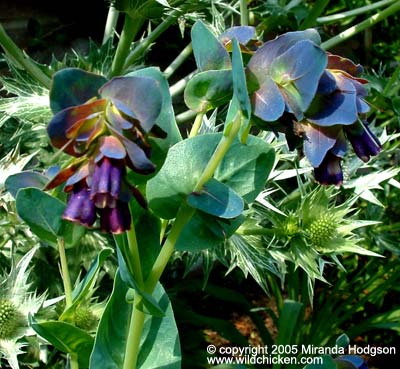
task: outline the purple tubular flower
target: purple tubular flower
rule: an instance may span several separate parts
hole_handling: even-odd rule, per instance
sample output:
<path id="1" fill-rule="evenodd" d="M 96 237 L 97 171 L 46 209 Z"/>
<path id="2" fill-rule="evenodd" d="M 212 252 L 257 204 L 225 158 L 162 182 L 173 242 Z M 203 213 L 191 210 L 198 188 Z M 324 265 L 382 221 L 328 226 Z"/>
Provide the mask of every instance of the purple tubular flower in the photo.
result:
<path id="1" fill-rule="evenodd" d="M 368 162 L 371 156 L 375 156 L 379 153 L 381 149 L 381 145 L 377 137 L 374 135 L 366 124 L 362 122 L 359 122 L 355 124 L 344 128 L 346 135 L 350 142 L 356 155 L 364 162 Z"/>
<path id="2" fill-rule="evenodd" d="M 70 221 L 76 222 L 89 227 L 93 225 L 96 219 L 96 213 L 95 206 L 93 202 L 90 198 L 90 191 L 87 186 L 85 181 L 81 181 L 81 182 L 74 184 L 72 192 L 73 192 L 69 199 L 68 204 L 65 210 L 62 218 Z"/>
<path id="3" fill-rule="evenodd" d="M 326 155 L 319 167 L 314 168 L 314 172 L 315 180 L 320 183 L 326 185 L 340 185 L 343 181 L 343 174 L 341 164 L 341 158 L 337 156 L 330 151 Z"/>
<path id="4" fill-rule="evenodd" d="M 131 221 L 131 217 L 129 209 L 128 203 L 117 200 L 115 208 L 109 208 L 99 209 L 100 217 L 100 227 L 103 232 L 111 232 L 115 234 L 122 233 L 130 229 Z"/>

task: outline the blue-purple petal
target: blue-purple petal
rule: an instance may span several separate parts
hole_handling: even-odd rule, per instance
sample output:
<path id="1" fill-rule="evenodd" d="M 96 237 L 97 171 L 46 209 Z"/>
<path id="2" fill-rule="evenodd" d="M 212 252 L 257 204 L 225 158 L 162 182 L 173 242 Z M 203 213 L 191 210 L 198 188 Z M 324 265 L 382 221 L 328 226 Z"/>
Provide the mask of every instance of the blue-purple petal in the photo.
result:
<path id="1" fill-rule="evenodd" d="M 275 83 L 269 76 L 265 75 L 262 83 L 260 87 L 252 96 L 251 100 L 253 107 L 253 111 L 254 115 L 260 118 L 265 121 L 274 121 L 281 117 L 285 109 L 285 104 L 284 100 L 280 91 Z"/>
<path id="2" fill-rule="evenodd" d="M 124 111 L 131 112 L 129 115 L 133 114 L 139 121 L 144 131 L 149 132 L 155 123 L 160 113 L 162 104 L 162 97 L 160 87 L 156 80 L 150 78 L 129 76 L 131 77 L 116 77 L 106 84 L 100 89 L 101 96 L 110 100 L 114 105 L 120 109 L 123 107 Z"/>
<path id="3" fill-rule="evenodd" d="M 322 127 L 311 124 L 303 125 L 305 134 L 303 146 L 305 155 L 310 162 L 313 167 L 317 167 L 320 166 L 323 160 L 330 149 L 334 147 L 339 133 L 340 127 L 336 126 L 326 127 Z"/>

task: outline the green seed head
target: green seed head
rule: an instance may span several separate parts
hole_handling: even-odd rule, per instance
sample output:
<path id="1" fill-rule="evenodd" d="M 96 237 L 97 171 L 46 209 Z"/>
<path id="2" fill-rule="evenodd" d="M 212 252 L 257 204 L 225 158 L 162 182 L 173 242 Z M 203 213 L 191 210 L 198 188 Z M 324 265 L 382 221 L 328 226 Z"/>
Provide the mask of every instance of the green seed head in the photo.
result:
<path id="1" fill-rule="evenodd" d="M 297 220 L 295 216 L 289 216 L 286 223 L 285 222 L 284 228 L 286 235 L 290 237 L 293 236 L 299 232 L 299 228 Z"/>
<path id="2" fill-rule="evenodd" d="M 337 221 L 333 215 L 328 213 L 322 215 L 312 222 L 308 230 L 308 234 L 313 245 L 319 247 L 323 247 L 325 243 L 335 237 L 337 232 Z"/>
<path id="3" fill-rule="evenodd" d="M 0 298 L 0 339 L 11 339 L 17 334 L 20 327 L 24 326 L 25 323 L 22 314 L 18 310 L 14 304 L 9 300 Z"/>
<path id="4" fill-rule="evenodd" d="M 76 309 L 74 316 L 74 321 L 76 326 L 84 330 L 89 331 L 95 328 L 97 323 L 97 318 L 89 308 L 85 306 L 81 306 Z"/>

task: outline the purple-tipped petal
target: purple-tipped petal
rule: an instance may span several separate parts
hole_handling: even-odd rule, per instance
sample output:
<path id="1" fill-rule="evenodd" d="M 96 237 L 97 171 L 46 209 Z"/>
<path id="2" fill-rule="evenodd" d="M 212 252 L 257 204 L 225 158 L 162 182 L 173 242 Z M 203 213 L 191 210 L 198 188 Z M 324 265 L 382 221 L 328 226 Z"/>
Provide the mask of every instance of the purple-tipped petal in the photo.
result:
<path id="1" fill-rule="evenodd" d="M 330 152 L 328 152 L 319 167 L 314 168 L 314 176 L 316 181 L 322 184 L 327 185 L 340 185 L 343 181 L 343 174 L 341 164 L 341 159 Z"/>
<path id="2" fill-rule="evenodd" d="M 108 123 L 109 124 L 116 130 L 122 134 L 123 129 L 124 130 L 128 130 L 133 128 L 133 123 L 123 117 L 121 113 L 114 104 L 109 104 L 109 105 L 106 110 L 106 115 Z"/>
<path id="3" fill-rule="evenodd" d="M 117 165 L 113 165 L 111 169 L 110 176 L 110 195 L 114 198 L 118 198 L 120 193 L 121 187 L 122 168 Z"/>
<path id="4" fill-rule="evenodd" d="M 105 157 L 101 162 L 99 168 L 96 168 L 95 171 L 98 170 L 100 171 L 100 176 L 98 186 L 98 193 L 108 193 L 110 188 L 110 175 L 112 166 L 110 161 L 109 159 Z"/>
<path id="5" fill-rule="evenodd" d="M 142 77 L 136 77 L 131 76 L 127 77 L 116 77 L 104 85 L 100 90 L 101 97 L 108 99 L 119 108 L 124 107 L 124 110 L 131 112 L 139 120 L 142 127 L 145 132 L 149 132 L 155 123 L 161 111 L 162 99 L 161 91 L 158 82 L 152 78 Z"/>
<path id="6" fill-rule="evenodd" d="M 100 145 L 100 152 L 106 157 L 112 159 L 124 159 L 126 155 L 126 151 L 120 140 L 117 138 L 113 136 L 106 136 L 101 138 Z"/>
<path id="7" fill-rule="evenodd" d="M 90 165 L 86 164 L 82 166 L 71 176 L 70 176 L 66 182 L 64 190 L 65 192 L 69 192 L 74 189 L 75 185 L 80 182 L 89 175 L 89 166 Z"/>
<path id="8" fill-rule="evenodd" d="M 346 135 L 350 142 L 356 155 L 364 162 L 368 162 L 371 156 L 375 156 L 379 153 L 381 149 L 381 145 L 378 139 L 371 131 L 367 125 L 363 123 L 357 123 L 353 125 L 345 127 L 345 131 Z"/>
<path id="9" fill-rule="evenodd" d="M 323 74 L 322 74 L 318 84 L 317 93 L 324 95 L 328 95 L 332 93 L 337 89 L 337 85 L 336 80 L 332 74 L 332 73 L 327 70 L 325 70 Z"/>
<path id="10" fill-rule="evenodd" d="M 357 121 L 358 115 L 356 100 L 356 90 L 353 84 L 345 77 L 341 74 L 335 74 L 337 85 L 337 89 L 334 93 L 327 95 L 317 94 L 306 114 L 307 120 L 317 125 L 324 126 L 330 126 L 339 124 L 346 125 L 350 125 Z"/>
<path id="11" fill-rule="evenodd" d="M 313 167 L 317 167 L 321 165 L 329 150 L 333 148 L 336 142 L 341 126 L 322 127 L 312 124 L 302 125 L 304 130 L 305 134 L 303 146 L 305 155 L 310 162 Z"/>
<path id="12" fill-rule="evenodd" d="M 73 222 L 79 223 L 86 226 L 92 226 L 96 219 L 96 215 L 94 203 L 90 200 L 90 193 L 89 189 L 85 186 L 81 187 L 78 183 L 69 199 L 68 203 L 63 215 L 63 219 Z"/>
<path id="13" fill-rule="evenodd" d="M 255 37 L 255 33 L 256 31 L 255 27 L 249 26 L 235 26 L 230 28 L 223 33 L 218 37 L 221 42 L 225 45 L 226 44 L 234 38 L 236 38 L 240 44 L 246 45 L 247 43 Z"/>
<path id="14" fill-rule="evenodd" d="M 94 114 L 100 113 L 105 110 L 106 102 L 103 98 L 103 100 L 99 100 L 86 104 L 65 109 L 57 113 L 52 119 L 47 127 L 47 131 L 53 146 L 60 149 L 62 148 L 67 154 L 74 156 L 81 156 L 82 153 L 77 153 L 74 149 L 74 141 L 80 129 L 84 124 L 86 120 L 92 118 Z"/>
<path id="15" fill-rule="evenodd" d="M 267 42 L 255 52 L 248 64 L 248 69 L 259 79 L 263 79 L 264 74 L 268 73 L 272 62 L 278 57 L 298 42 L 304 40 L 309 40 L 318 45 L 321 41 L 320 37 L 317 31 L 313 29 L 308 29 L 303 31 L 289 32 L 282 35 L 271 41 Z"/>

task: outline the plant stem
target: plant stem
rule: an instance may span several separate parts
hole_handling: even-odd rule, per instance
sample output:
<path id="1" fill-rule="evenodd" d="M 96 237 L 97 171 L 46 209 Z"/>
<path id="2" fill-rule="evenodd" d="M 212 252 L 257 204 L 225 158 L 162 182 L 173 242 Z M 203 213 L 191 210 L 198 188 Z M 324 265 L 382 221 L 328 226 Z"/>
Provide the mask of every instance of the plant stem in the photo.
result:
<path id="1" fill-rule="evenodd" d="M 3 48 L 6 53 L 10 58 L 16 65 L 18 67 L 22 67 L 27 72 L 36 80 L 44 86 L 45 88 L 50 89 L 51 85 L 51 80 L 31 59 L 23 53 L 23 52 L 13 41 L 8 35 L 0 23 L 0 44 Z"/>
<path id="2" fill-rule="evenodd" d="M 188 75 L 177 82 L 173 85 L 171 86 L 169 90 L 172 98 L 175 96 L 176 96 L 182 92 L 185 88 L 187 83 L 197 72 L 197 70 L 195 70 Z"/>
<path id="3" fill-rule="evenodd" d="M 170 258 L 174 251 L 175 245 L 184 227 L 194 214 L 196 210 L 190 207 L 184 202 L 181 206 L 178 212 L 170 232 L 155 262 L 148 278 L 145 282 L 145 289 L 147 293 L 152 293 L 164 270 Z M 213 177 L 215 171 L 229 149 L 237 134 L 239 132 L 242 119 L 241 112 L 235 118 L 232 124 L 232 126 L 227 136 L 223 136 L 193 190 L 193 192 L 199 191 L 207 181 Z"/>
<path id="4" fill-rule="evenodd" d="M 70 276 L 68 266 L 65 249 L 65 243 L 63 238 L 57 238 L 58 245 L 59 257 L 60 257 L 61 273 L 64 288 L 65 298 L 66 303 L 65 310 L 72 306 L 72 288 Z M 78 358 L 76 353 L 72 353 L 70 356 L 70 365 L 71 369 L 79 369 Z"/>
<path id="5" fill-rule="evenodd" d="M 379 8 L 388 5 L 392 3 L 397 0 L 383 0 L 375 3 L 344 12 L 322 17 L 317 18 L 317 23 L 321 23 L 320 24 L 333 22 L 362 14 Z"/>
<path id="6" fill-rule="evenodd" d="M 136 308 L 136 304 L 140 304 L 141 297 L 140 297 L 135 290 L 134 297 L 134 303 L 132 311 L 129 330 L 125 352 L 124 362 L 123 369 L 135 369 L 140 348 L 140 342 L 144 324 L 145 318 L 145 313 Z"/>
<path id="7" fill-rule="evenodd" d="M 229 149 L 240 129 L 242 118 L 241 112 L 235 116 L 232 125 L 227 136 L 223 136 L 216 149 L 209 161 L 200 178 L 196 186 L 194 187 L 193 192 L 196 192 L 201 190 L 204 184 L 212 178 L 216 169 Z"/>
<path id="8" fill-rule="evenodd" d="M 322 43 L 321 47 L 326 50 L 352 37 L 358 33 L 368 28 L 385 19 L 389 16 L 400 10 L 400 1 L 396 1 L 396 2 L 387 8 L 375 14 L 368 19 L 348 29 L 334 37 Z"/>
<path id="9" fill-rule="evenodd" d="M 196 136 L 198 133 L 202 124 L 203 118 L 205 114 L 204 112 L 199 112 L 197 114 L 194 122 L 189 135 L 189 138 Z"/>
<path id="10" fill-rule="evenodd" d="M 145 40 L 144 40 L 130 53 L 125 62 L 125 68 L 126 68 L 135 62 L 150 46 L 156 39 L 174 23 L 176 19 L 181 13 L 181 11 L 175 10 L 152 31 Z"/>
<path id="11" fill-rule="evenodd" d="M 242 26 L 246 26 L 249 25 L 249 16 L 247 4 L 247 0 L 240 0 L 240 8 L 241 24 Z"/>
<path id="12" fill-rule="evenodd" d="M 178 125 L 182 124 L 191 120 L 196 117 L 196 112 L 192 110 L 188 110 L 186 111 L 181 113 L 177 115 L 176 116 L 175 118 Z"/>
<path id="13" fill-rule="evenodd" d="M 59 238 L 57 239 L 58 243 L 58 248 L 60 260 L 61 270 L 61 274 L 63 282 L 64 289 L 66 302 L 66 309 L 69 308 L 72 304 L 72 289 L 67 260 L 65 250 L 65 243 L 63 238 Z"/>
<path id="14" fill-rule="evenodd" d="M 110 5 L 107 17 L 102 44 L 104 45 L 112 36 L 116 28 L 117 23 L 119 15 L 119 11 L 115 9 L 115 7 L 111 5 Z"/>
<path id="15" fill-rule="evenodd" d="M 189 207 L 185 202 L 180 208 L 178 212 L 172 227 L 166 240 L 154 264 L 150 274 L 148 278 L 145 283 L 145 288 L 146 292 L 151 293 L 154 289 L 162 274 L 168 262 L 174 251 L 175 245 L 184 227 L 193 215 L 195 211 L 194 209 Z"/>
<path id="16" fill-rule="evenodd" d="M 189 43 L 164 71 L 164 75 L 167 79 L 171 77 L 171 76 L 183 63 L 192 53 L 193 49 L 192 47 L 192 43 Z"/>
<path id="17" fill-rule="evenodd" d="M 133 41 L 135 37 L 141 28 L 144 22 L 143 18 L 139 16 L 133 18 L 129 14 L 125 13 L 125 19 L 123 28 L 114 57 L 109 77 L 113 77 L 121 74 L 123 71 L 124 64 L 129 53 L 130 48 Z"/>

